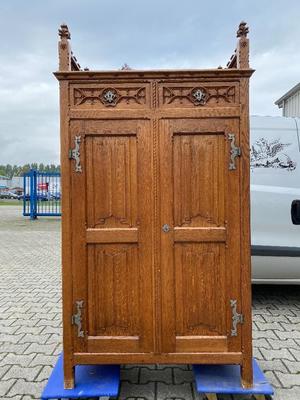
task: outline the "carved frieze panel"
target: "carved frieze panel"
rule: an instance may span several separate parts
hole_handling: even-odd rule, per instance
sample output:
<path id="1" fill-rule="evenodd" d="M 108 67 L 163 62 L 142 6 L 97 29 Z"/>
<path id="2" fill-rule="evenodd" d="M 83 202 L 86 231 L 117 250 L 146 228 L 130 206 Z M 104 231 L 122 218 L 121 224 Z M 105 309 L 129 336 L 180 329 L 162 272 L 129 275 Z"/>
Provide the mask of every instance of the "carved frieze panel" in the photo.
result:
<path id="1" fill-rule="evenodd" d="M 235 84 L 208 84 L 195 82 L 184 85 L 168 84 L 161 85 L 160 90 L 160 104 L 166 107 L 182 107 L 205 106 L 224 106 L 236 103 L 237 101 L 238 91 Z"/>
<path id="2" fill-rule="evenodd" d="M 149 103 L 147 85 L 139 84 L 134 85 L 130 84 L 126 85 L 118 85 L 114 86 L 110 84 L 104 85 L 98 85 L 92 84 L 90 85 L 76 85 L 72 88 L 71 95 L 72 106 L 78 108 L 84 109 L 85 108 L 103 108 L 101 109 L 110 108 L 138 108 L 145 107 L 145 105 Z"/>

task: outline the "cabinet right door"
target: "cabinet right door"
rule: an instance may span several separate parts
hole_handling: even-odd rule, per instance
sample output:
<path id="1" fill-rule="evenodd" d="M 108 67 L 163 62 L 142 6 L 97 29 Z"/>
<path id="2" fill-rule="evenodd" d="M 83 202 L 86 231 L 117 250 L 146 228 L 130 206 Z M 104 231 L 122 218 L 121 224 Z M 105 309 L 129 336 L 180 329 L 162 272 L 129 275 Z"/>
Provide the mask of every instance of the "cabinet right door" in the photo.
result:
<path id="1" fill-rule="evenodd" d="M 240 327 L 238 317 L 241 303 L 240 256 L 240 209 L 242 205 L 240 199 L 239 156 L 234 157 L 234 149 L 239 146 L 239 119 L 188 119 L 160 120 L 160 191 L 161 255 L 162 353 L 224 353 L 241 351 Z"/>

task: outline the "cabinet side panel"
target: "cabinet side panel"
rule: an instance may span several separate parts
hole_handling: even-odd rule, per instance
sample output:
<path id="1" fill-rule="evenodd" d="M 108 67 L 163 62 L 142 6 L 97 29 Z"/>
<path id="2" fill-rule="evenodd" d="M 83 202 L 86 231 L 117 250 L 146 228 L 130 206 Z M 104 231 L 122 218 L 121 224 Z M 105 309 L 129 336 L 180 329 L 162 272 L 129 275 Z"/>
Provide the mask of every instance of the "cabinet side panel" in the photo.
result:
<path id="1" fill-rule="evenodd" d="M 68 100 L 68 82 L 63 80 L 60 84 L 60 143 L 61 147 L 60 151 L 61 169 L 61 186 L 62 196 L 61 200 L 62 216 L 62 226 L 61 230 L 62 248 L 62 264 L 63 318 L 63 337 L 64 359 L 64 365 L 65 371 L 72 371 L 73 361 L 73 347 L 71 319 L 73 303 L 72 286 L 72 273 L 71 228 L 71 220 L 70 181 L 70 165 L 68 157 L 68 151 L 70 147 L 69 131 Z M 65 379 L 71 379 L 71 377 L 65 376 Z M 65 382 L 66 384 L 70 383 L 72 386 L 72 382 Z"/>

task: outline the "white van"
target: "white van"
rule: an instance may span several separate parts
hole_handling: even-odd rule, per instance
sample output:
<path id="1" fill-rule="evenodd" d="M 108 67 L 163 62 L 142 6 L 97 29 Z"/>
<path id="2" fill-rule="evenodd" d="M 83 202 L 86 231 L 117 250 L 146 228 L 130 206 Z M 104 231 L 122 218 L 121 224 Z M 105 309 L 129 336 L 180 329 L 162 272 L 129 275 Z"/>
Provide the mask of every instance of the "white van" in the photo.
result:
<path id="1" fill-rule="evenodd" d="M 300 118 L 251 116 L 250 121 L 250 134 L 251 192 L 251 226 L 252 278 L 254 283 L 275 283 L 300 284 Z"/>

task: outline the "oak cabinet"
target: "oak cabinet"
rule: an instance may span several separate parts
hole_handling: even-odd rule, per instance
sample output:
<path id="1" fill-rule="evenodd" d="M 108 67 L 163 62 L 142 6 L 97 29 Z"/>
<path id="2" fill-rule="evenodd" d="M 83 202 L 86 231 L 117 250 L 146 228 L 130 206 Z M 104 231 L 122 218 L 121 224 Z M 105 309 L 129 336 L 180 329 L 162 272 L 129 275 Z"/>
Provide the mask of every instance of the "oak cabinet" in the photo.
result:
<path id="1" fill-rule="evenodd" d="M 248 81 L 253 71 L 248 67 L 248 50 L 247 27 L 242 23 L 239 28 L 237 50 L 225 69 L 178 71 L 82 71 L 70 48 L 67 26 L 61 26 L 59 43 L 60 69 L 55 75 L 60 80 L 61 112 L 61 152 L 63 199 L 62 251 L 65 387 L 74 386 L 74 366 L 78 364 L 107 363 L 222 363 L 240 364 L 242 381 L 245 386 L 251 385 L 252 379 L 249 205 Z"/>

